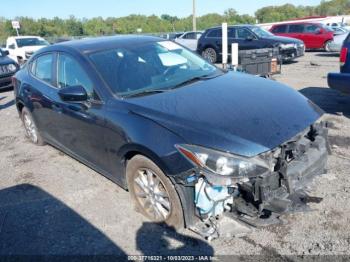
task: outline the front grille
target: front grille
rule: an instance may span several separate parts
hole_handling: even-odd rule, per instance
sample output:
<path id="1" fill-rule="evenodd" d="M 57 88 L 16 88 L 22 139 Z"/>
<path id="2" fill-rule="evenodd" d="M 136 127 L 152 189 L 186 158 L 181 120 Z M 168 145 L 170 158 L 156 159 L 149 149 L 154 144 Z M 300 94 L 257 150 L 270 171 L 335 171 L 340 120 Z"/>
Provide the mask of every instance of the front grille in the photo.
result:
<path id="1" fill-rule="evenodd" d="M 9 69 L 8 66 L 9 65 L 0 65 L 0 75 L 6 75 L 12 73 Z"/>

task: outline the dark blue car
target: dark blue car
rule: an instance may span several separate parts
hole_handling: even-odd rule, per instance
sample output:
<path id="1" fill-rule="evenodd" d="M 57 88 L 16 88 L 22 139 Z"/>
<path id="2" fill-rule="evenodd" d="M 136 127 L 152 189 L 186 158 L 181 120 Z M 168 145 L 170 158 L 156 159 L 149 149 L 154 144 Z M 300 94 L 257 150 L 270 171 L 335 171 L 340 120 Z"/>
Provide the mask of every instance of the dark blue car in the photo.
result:
<path id="1" fill-rule="evenodd" d="M 328 74 L 328 84 L 330 88 L 335 89 L 345 94 L 350 94 L 350 33 L 344 41 L 343 46 L 341 50 L 340 57 L 340 73 L 332 73 Z"/>
<path id="2" fill-rule="evenodd" d="M 273 81 L 238 73 L 222 71 L 190 51 L 172 42 L 157 37 L 129 36 L 120 36 L 65 42 L 44 48 L 37 52 L 15 76 L 15 88 L 16 104 L 28 137 L 36 145 L 51 144 L 94 169 L 130 192 L 139 211 L 153 221 L 163 221 L 177 228 L 188 227 L 206 237 L 216 237 L 220 232 L 217 218 L 225 215 L 256 226 L 276 223 L 280 215 L 286 212 L 305 210 L 307 196 L 303 189 L 312 178 L 324 172 L 327 158 L 327 132 L 321 119 L 322 111 L 314 104 L 299 93 L 288 87 Z"/>
<path id="3" fill-rule="evenodd" d="M 8 51 L 0 49 L 0 90 L 4 90 L 10 88 L 12 88 L 12 77 L 19 69 L 19 65 L 14 61 L 8 57 Z"/>

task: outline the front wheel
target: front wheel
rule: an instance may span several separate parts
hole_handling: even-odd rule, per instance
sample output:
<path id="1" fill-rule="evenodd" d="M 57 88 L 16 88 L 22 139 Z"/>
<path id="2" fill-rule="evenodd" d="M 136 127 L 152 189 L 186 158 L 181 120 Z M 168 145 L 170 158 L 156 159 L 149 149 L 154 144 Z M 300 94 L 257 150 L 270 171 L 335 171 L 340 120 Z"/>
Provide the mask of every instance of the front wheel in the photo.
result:
<path id="1" fill-rule="evenodd" d="M 182 206 L 178 195 L 173 184 L 167 176 L 162 171 L 158 166 L 149 159 L 141 155 L 137 155 L 128 161 L 126 171 L 128 186 L 129 191 L 133 199 L 136 206 L 136 210 L 138 211 L 154 222 L 164 222 L 170 226 L 172 226 L 177 229 L 183 228 L 184 224 Z"/>
<path id="2" fill-rule="evenodd" d="M 215 49 L 210 47 L 206 48 L 202 53 L 202 57 L 208 61 L 214 64 L 215 63 L 217 62 L 217 53 Z"/>

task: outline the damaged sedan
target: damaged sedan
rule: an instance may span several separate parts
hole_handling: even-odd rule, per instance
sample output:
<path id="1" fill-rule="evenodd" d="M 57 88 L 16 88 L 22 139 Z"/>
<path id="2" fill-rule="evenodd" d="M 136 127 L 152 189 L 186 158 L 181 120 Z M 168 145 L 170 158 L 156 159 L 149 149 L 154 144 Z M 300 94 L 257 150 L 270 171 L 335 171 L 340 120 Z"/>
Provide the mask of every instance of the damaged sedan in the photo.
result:
<path id="1" fill-rule="evenodd" d="M 219 69 L 180 45 L 160 38 L 145 36 L 117 36 L 64 42 L 44 48 L 33 55 L 28 62 L 14 77 L 16 103 L 27 137 L 36 145 L 50 144 L 89 166 L 130 192 L 137 210 L 153 221 L 166 223 L 176 228 L 186 227 L 209 239 L 219 237 L 223 233 L 220 225 L 223 218 L 257 227 L 279 223 L 281 215 L 292 212 L 309 210 L 308 202 L 319 202 L 319 198 L 309 196 L 306 190 L 314 178 L 325 173 L 328 152 L 327 129 L 321 117 L 323 113 L 316 105 L 294 90 L 277 82 L 243 74 Z"/>

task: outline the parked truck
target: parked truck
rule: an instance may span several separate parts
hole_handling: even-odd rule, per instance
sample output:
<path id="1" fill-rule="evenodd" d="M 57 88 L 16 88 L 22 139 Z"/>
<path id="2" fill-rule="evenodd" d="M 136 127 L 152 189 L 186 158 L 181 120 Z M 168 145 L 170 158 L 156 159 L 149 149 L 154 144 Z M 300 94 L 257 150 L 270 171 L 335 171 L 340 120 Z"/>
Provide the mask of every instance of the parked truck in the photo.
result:
<path id="1" fill-rule="evenodd" d="M 40 37 L 36 36 L 17 36 L 15 37 L 9 37 L 6 42 L 6 48 L 9 52 L 9 57 L 11 58 L 20 64 L 24 63 L 30 58 L 32 54 L 43 47 L 48 46 L 49 44 L 46 40 Z"/>

